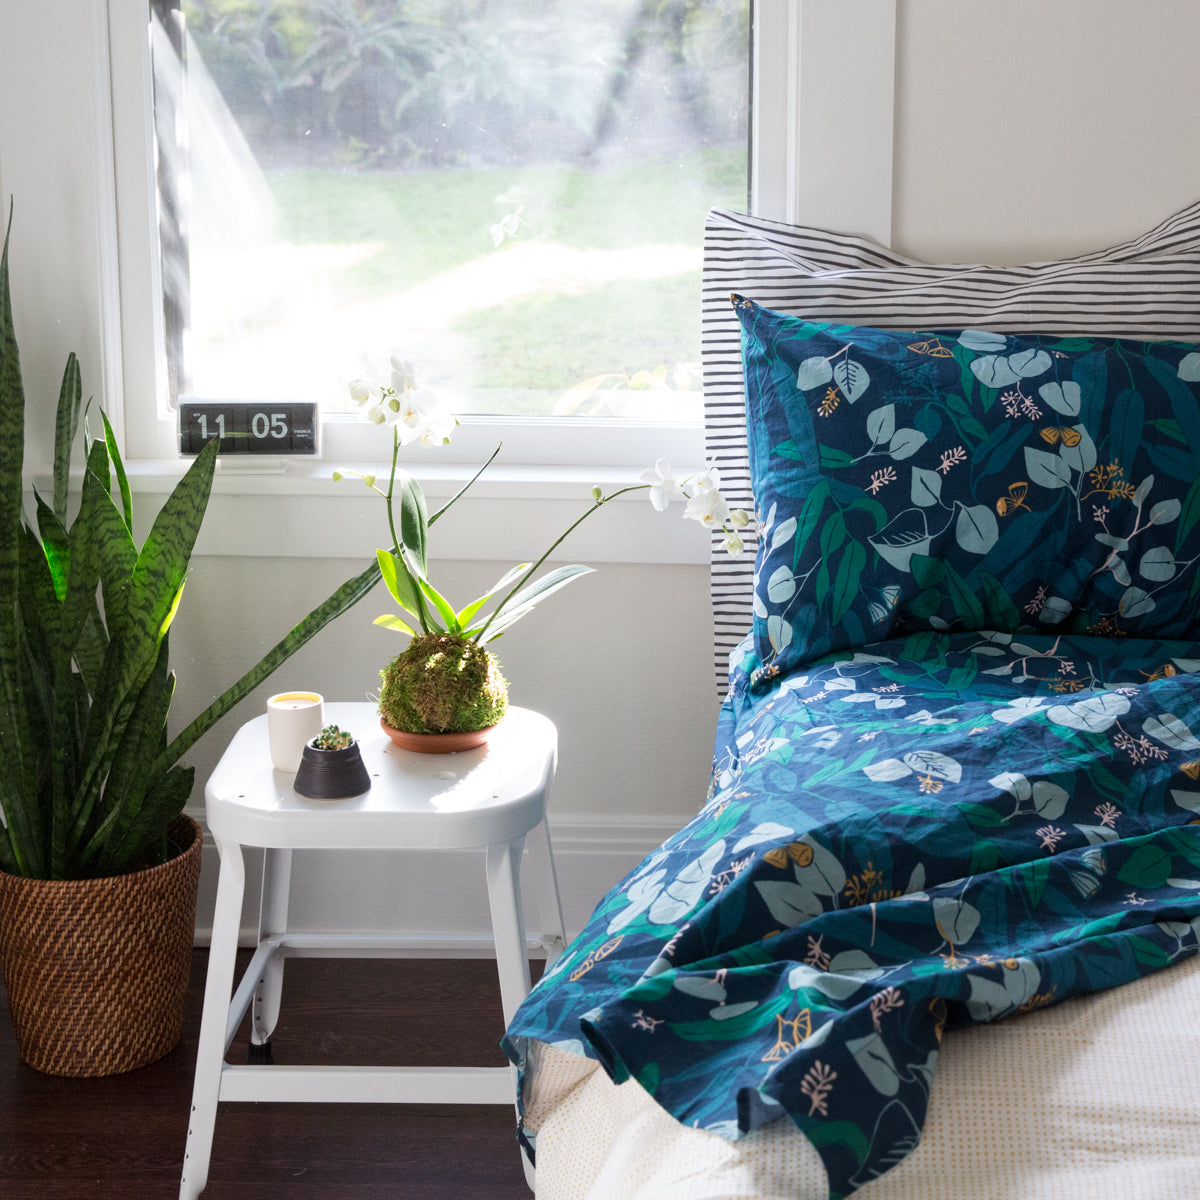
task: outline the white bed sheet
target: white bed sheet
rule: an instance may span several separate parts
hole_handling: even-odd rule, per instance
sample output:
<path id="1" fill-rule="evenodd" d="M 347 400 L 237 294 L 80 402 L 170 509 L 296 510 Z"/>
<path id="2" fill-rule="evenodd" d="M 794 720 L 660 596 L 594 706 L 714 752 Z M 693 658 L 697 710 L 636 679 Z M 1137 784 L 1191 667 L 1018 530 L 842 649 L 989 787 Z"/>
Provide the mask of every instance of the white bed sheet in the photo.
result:
<path id="1" fill-rule="evenodd" d="M 907 1159 L 854 1194 L 862 1200 L 1200 1200 L 1200 956 L 1128 985 L 993 1024 L 948 1032 L 942 1043 L 923 1140 Z M 781 1119 L 736 1143 L 678 1124 L 632 1080 L 618 1087 L 592 1061 L 540 1046 L 537 1071 L 527 1101 L 528 1120 L 537 1131 L 537 1199 L 555 1200 L 827 1200 L 827 1184 L 816 1150 L 790 1122 Z"/>

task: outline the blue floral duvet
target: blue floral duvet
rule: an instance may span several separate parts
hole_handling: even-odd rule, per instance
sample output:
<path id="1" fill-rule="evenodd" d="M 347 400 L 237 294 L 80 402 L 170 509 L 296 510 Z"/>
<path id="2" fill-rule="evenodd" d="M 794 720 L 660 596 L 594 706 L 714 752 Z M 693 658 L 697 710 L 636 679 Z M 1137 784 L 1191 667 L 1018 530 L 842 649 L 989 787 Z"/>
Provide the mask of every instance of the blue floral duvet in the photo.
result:
<path id="1" fill-rule="evenodd" d="M 845 1197 L 904 1158 L 919 1141 L 944 1028 L 1003 1018 L 1136 979 L 1200 950 L 1200 679 L 1200 647 L 1193 643 L 1017 634 L 925 633 L 827 655 L 755 691 L 747 683 L 757 664 L 743 647 L 719 718 L 711 791 L 703 810 L 606 896 L 583 931 L 521 1007 L 504 1041 L 507 1054 L 524 1069 L 531 1038 L 597 1059 L 618 1083 L 632 1076 L 678 1121 L 733 1139 L 771 1120 L 791 1120 L 810 1138 L 826 1166 L 831 1197 Z"/>

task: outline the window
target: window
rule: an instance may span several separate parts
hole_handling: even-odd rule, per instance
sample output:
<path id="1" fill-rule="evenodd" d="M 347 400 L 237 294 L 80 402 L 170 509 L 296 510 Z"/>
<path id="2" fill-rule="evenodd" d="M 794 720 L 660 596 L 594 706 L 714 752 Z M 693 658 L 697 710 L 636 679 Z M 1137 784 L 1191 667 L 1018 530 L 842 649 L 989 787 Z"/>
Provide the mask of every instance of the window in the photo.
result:
<path id="1" fill-rule="evenodd" d="M 326 414 L 348 409 L 346 381 L 378 370 L 396 348 L 411 354 L 460 416 L 537 418 L 592 417 L 641 422 L 699 422 L 699 245 L 705 211 L 714 204 L 743 208 L 748 189 L 749 0 L 491 0 L 153 0 L 156 127 L 165 335 L 172 398 L 317 400 Z"/>

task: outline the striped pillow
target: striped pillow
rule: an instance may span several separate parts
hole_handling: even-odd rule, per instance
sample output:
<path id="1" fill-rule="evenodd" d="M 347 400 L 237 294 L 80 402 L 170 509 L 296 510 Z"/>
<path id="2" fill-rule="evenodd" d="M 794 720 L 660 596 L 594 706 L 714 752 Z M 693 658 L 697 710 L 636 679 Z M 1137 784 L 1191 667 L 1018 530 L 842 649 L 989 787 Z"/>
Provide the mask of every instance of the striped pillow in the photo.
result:
<path id="1" fill-rule="evenodd" d="M 752 508 L 739 323 L 729 297 L 734 291 L 784 314 L 890 329 L 943 329 L 978 327 L 1009 333 L 1083 334 L 1149 340 L 1200 340 L 1200 201 L 1164 221 L 1151 232 L 1112 248 L 1065 260 L 1012 267 L 924 264 L 886 249 L 869 240 L 713 209 L 706 220 L 703 279 L 702 350 L 707 455 L 720 469 L 723 491 L 734 506 Z M 731 559 L 714 539 L 711 583 L 718 690 L 724 691 L 730 653 L 752 623 L 754 567 L 751 555 Z"/>

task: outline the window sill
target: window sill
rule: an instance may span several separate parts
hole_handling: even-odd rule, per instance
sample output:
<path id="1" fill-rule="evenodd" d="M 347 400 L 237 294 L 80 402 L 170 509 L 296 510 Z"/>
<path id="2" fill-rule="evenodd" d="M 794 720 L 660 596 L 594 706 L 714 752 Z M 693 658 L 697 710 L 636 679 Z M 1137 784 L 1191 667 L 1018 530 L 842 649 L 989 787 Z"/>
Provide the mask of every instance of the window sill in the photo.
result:
<path id="1" fill-rule="evenodd" d="M 332 463 L 312 459 L 220 459 L 208 510 L 196 548 L 197 555 L 366 559 L 388 539 L 384 502 L 353 476 L 334 482 Z M 434 555 L 448 561 L 524 561 L 538 556 L 589 508 L 591 487 L 599 484 L 607 493 L 641 481 L 634 468 L 506 467 L 493 465 L 438 523 L 431 539 Z M 700 524 L 683 520 L 683 504 L 675 503 L 666 513 L 655 513 L 642 490 L 613 500 L 574 531 L 554 557 L 561 561 L 685 564 L 708 563 L 711 535 Z M 184 469 L 181 459 L 127 463 L 141 537 Z M 417 460 L 404 464 L 421 483 L 432 511 L 451 498 L 477 469 Z M 386 467 L 379 464 L 340 463 L 338 469 L 372 471 L 386 484 Z"/>

